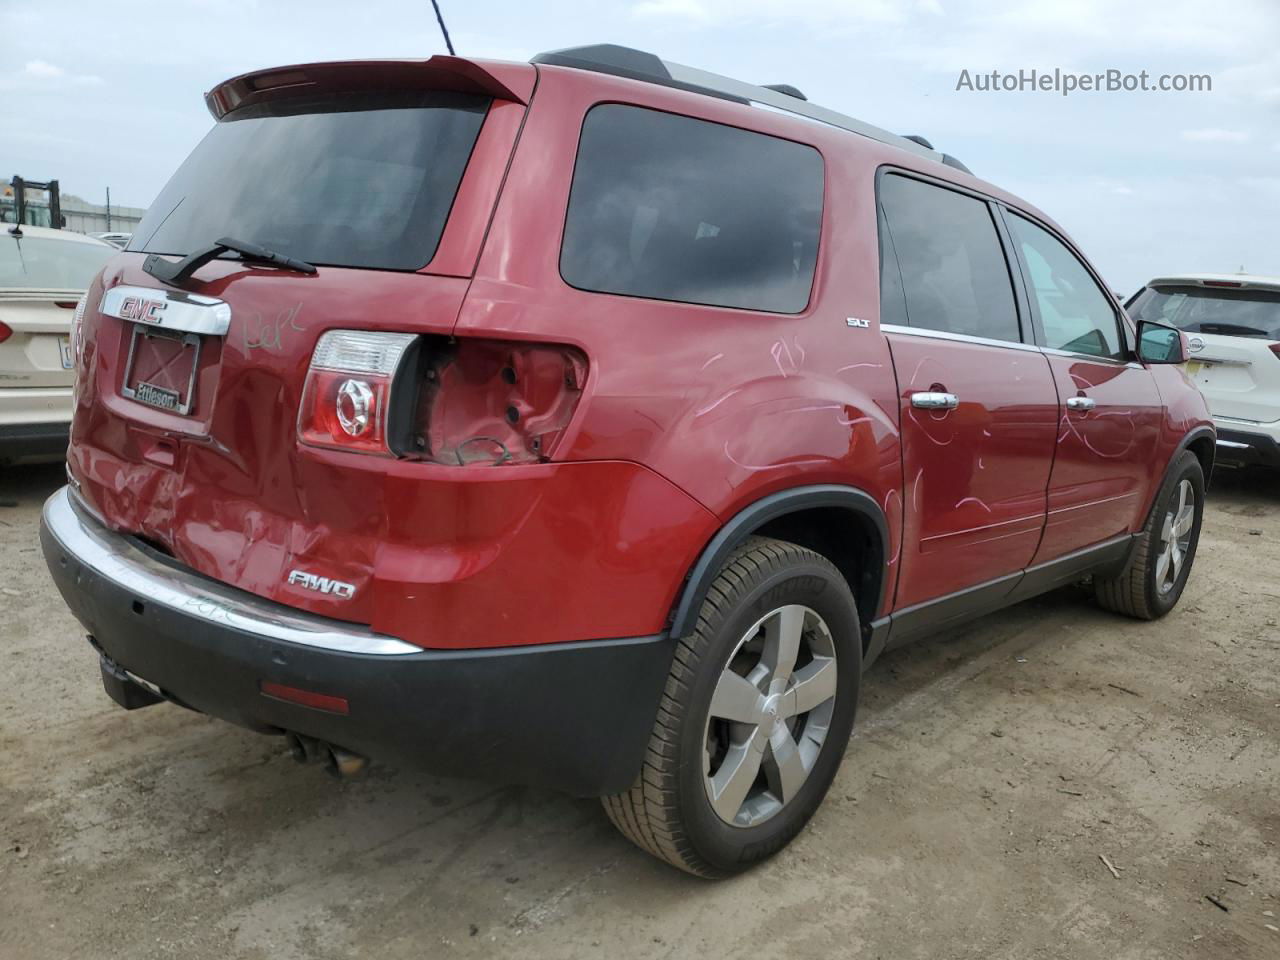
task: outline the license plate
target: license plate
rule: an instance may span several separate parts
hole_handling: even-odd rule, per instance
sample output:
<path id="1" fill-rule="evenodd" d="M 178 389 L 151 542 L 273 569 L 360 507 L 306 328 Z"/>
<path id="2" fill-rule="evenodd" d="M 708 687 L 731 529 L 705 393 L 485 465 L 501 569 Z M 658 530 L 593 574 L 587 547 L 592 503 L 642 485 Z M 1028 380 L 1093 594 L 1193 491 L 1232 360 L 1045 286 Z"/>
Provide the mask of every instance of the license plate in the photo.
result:
<path id="1" fill-rule="evenodd" d="M 194 407 L 199 356 L 201 342 L 198 334 L 174 332 L 134 324 L 122 390 L 123 395 L 143 404 L 184 415 L 189 414 Z"/>
<path id="2" fill-rule="evenodd" d="M 1195 361 L 1188 361 L 1186 367 L 1187 373 L 1193 376 L 1198 373 L 1202 366 L 1201 362 Z"/>
<path id="3" fill-rule="evenodd" d="M 58 341 L 62 368 L 66 370 L 72 369 L 74 365 L 69 337 L 60 337 Z"/>

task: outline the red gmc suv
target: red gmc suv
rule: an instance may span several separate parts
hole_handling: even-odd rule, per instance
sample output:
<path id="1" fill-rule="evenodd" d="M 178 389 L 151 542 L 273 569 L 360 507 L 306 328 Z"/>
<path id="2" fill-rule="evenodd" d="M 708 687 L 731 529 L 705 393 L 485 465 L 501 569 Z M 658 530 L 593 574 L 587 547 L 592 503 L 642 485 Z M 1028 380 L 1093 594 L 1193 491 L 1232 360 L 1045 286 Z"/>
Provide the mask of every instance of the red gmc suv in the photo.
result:
<path id="1" fill-rule="evenodd" d="M 1134 326 L 1054 221 L 928 146 L 810 104 L 795 88 L 751 86 L 612 45 L 545 53 L 526 65 L 460 59 L 324 63 L 265 70 L 223 82 L 205 98 L 216 122 L 88 292 L 73 334 L 77 383 L 67 485 L 45 506 L 41 537 L 50 572 L 99 656 L 106 690 L 127 709 L 165 700 L 289 739 L 296 754 L 352 773 L 369 757 L 601 798 L 615 825 L 640 847 L 696 875 L 727 876 L 781 849 L 814 813 L 845 755 L 864 669 L 887 648 L 1087 576 L 1104 608 L 1150 620 L 1175 606 L 1192 567 L 1216 438 L 1204 402 L 1185 374 L 1182 334 L 1155 321 Z"/>

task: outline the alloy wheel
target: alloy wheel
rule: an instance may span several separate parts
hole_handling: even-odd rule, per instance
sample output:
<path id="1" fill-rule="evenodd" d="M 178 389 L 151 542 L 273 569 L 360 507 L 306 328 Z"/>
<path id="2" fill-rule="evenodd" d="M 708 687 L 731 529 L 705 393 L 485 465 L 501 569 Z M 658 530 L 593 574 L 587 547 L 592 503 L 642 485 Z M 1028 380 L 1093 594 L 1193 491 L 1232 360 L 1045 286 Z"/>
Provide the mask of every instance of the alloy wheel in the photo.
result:
<path id="1" fill-rule="evenodd" d="M 1188 559 L 1195 517 L 1195 490 L 1190 480 L 1184 479 L 1180 482 L 1162 524 L 1160 551 L 1157 557 L 1155 572 L 1157 587 L 1162 596 L 1173 590 Z"/>
<path id="2" fill-rule="evenodd" d="M 810 607 L 789 604 L 769 612 L 744 633 L 719 678 L 711 700 L 705 738 L 704 783 L 711 805 L 721 820 L 737 827 L 755 826 L 777 814 L 797 795 L 814 767 L 829 729 L 838 689 L 838 667 L 833 639 L 825 621 Z"/>

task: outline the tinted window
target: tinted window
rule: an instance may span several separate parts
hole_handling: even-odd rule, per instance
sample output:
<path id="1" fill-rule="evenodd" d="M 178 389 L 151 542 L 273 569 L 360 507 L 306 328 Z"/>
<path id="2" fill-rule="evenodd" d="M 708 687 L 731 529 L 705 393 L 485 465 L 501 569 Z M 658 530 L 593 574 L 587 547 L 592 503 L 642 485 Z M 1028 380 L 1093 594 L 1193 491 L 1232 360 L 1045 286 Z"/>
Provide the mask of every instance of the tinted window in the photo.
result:
<path id="1" fill-rule="evenodd" d="M 1153 320 L 1171 324 L 1190 332 L 1257 337 L 1280 340 L 1280 291 L 1209 288 L 1170 285 L 1147 288 L 1128 310 L 1134 320 Z"/>
<path id="2" fill-rule="evenodd" d="M 1011 282 L 996 228 L 986 203 L 960 193 L 905 177 L 890 175 L 881 180 L 880 201 L 888 237 L 881 242 L 882 253 L 896 252 L 904 294 L 909 326 L 992 339 L 1018 341 L 1020 336 Z"/>
<path id="3" fill-rule="evenodd" d="M 1115 310 L 1110 299 L 1101 289 L 1077 257 L 1062 243 L 1044 229 L 1020 216 L 1014 215 L 1010 219 L 1012 229 L 1030 275 L 1028 279 L 1044 332 L 1045 346 L 1087 355 L 1115 358 L 1123 357 Z"/>
<path id="4" fill-rule="evenodd" d="M 234 112 L 214 127 L 168 183 L 133 234 L 130 250 L 185 255 L 223 236 L 249 241 L 316 264 L 418 270 L 432 259 L 488 105 L 487 98 L 435 92 L 404 95 L 370 94 L 288 99 Z"/>
<path id="5" fill-rule="evenodd" d="M 592 108 L 584 121 L 567 215 L 560 267 L 564 281 L 581 289 L 659 299 L 789 313 L 801 312 L 808 301 L 813 280 L 822 211 L 823 166 L 820 154 L 809 146 L 704 121 L 630 106 L 608 104 Z"/>
<path id="6" fill-rule="evenodd" d="M 30 236 L 15 238 L 6 230 L 0 233 L 0 287 L 8 287 L 65 290 L 85 290 L 105 264 L 118 251 L 110 245 Z"/>
<path id="7" fill-rule="evenodd" d="M 879 204 L 877 213 L 880 250 L 880 323 L 901 326 L 908 325 L 902 279 L 897 257 L 893 247 L 882 205 Z"/>

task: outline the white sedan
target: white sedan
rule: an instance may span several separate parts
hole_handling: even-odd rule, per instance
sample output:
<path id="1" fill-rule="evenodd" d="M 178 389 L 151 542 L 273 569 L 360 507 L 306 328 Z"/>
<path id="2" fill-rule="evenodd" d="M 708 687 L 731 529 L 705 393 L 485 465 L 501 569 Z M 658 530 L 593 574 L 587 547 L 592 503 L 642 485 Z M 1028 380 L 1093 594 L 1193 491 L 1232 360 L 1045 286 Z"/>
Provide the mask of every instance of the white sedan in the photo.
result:
<path id="1" fill-rule="evenodd" d="M 65 456 L 72 409 L 73 369 L 70 337 L 76 305 L 95 276 L 118 250 L 110 244 L 74 232 L 24 225 L 19 229 L 7 224 L 0 226 L 0 463 L 60 459 Z"/>

